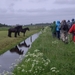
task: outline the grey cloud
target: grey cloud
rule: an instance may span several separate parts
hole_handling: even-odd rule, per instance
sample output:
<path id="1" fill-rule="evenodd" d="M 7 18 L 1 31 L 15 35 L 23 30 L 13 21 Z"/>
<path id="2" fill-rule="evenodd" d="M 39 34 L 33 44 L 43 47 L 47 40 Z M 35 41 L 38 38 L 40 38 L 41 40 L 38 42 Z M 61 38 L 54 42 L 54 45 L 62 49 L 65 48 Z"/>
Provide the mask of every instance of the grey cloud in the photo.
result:
<path id="1" fill-rule="evenodd" d="M 40 3 L 38 2 L 44 2 L 49 0 L 28 0 L 31 2 L 38 3 L 36 2 Z"/>
<path id="2" fill-rule="evenodd" d="M 42 13 L 43 15 L 43 13 L 47 13 L 47 10 L 45 8 L 41 8 L 39 9 L 31 9 L 30 10 L 28 9 L 24 10 L 20 9 L 16 11 L 19 13 L 32 15 L 38 15 Z"/>
<path id="3" fill-rule="evenodd" d="M 13 7 L 15 4 L 14 3 L 10 3 L 9 7 Z"/>
<path id="4" fill-rule="evenodd" d="M 25 10 L 28 12 L 43 12 L 48 11 L 44 8 L 39 8 L 41 9 L 37 9 Z"/>
<path id="5" fill-rule="evenodd" d="M 39 9 L 36 9 L 24 10 L 21 9 L 16 12 L 25 13 L 26 15 L 26 13 L 30 14 L 34 13 L 32 14 L 37 13 L 37 15 L 42 14 L 58 14 L 56 13 L 61 14 L 61 13 L 68 14 L 66 13 L 70 14 L 73 13 L 73 15 L 75 11 L 74 8 L 68 8 L 56 9 L 49 10 L 43 8 Z"/>
<path id="6" fill-rule="evenodd" d="M 42 10 L 42 12 L 41 12 L 41 10 L 39 10 L 39 13 L 38 10 L 35 11 L 35 10 L 32 10 L 32 11 L 30 10 L 30 11 L 22 10 L 23 12 L 25 12 L 25 13 L 22 14 L 21 13 L 18 14 L 18 13 L 14 14 L 14 13 L 10 13 L 10 14 L 0 14 L 0 21 L 1 23 L 12 24 L 12 25 L 15 25 L 15 24 L 24 24 L 25 26 L 26 24 L 30 24 L 30 23 L 45 23 L 48 22 L 49 24 L 50 22 L 54 21 L 54 20 L 57 21 L 57 20 L 62 20 L 62 19 L 65 19 L 68 20 L 69 19 L 75 18 L 75 13 L 74 14 L 75 11 L 74 8 L 56 9 L 55 10 L 53 9 L 53 10 L 46 10 L 44 9 Z M 38 14 L 34 15 L 34 12 Z M 31 15 L 27 14 L 29 12 Z M 31 13 L 33 13 L 33 15 Z M 45 12 L 45 13 L 42 13 Z M 28 12 L 26 13 L 26 12 Z M 30 11 L 31 11 L 31 12 Z"/>
<path id="7" fill-rule="evenodd" d="M 9 7 L 13 7 L 14 6 L 16 2 L 21 1 L 23 0 L 5 0 L 5 2 L 8 6 Z"/>
<path id="8" fill-rule="evenodd" d="M 3 14 L 7 12 L 7 9 L 4 9 L 0 8 L 0 14 Z"/>
<path id="9" fill-rule="evenodd" d="M 20 0 L 5 0 L 5 3 L 8 5 L 14 6 L 12 5 L 16 4 L 14 3 L 22 0 Z"/>
<path id="10" fill-rule="evenodd" d="M 6 12 L 9 12 L 12 13 L 10 12 L 14 13 L 15 12 L 14 7 L 16 2 L 21 1 L 23 0 L 5 0 L 6 6 L 7 4 L 7 9 L 8 11 Z"/>
<path id="11" fill-rule="evenodd" d="M 58 4 L 75 4 L 75 0 L 55 0 L 55 2 L 53 3 Z"/>

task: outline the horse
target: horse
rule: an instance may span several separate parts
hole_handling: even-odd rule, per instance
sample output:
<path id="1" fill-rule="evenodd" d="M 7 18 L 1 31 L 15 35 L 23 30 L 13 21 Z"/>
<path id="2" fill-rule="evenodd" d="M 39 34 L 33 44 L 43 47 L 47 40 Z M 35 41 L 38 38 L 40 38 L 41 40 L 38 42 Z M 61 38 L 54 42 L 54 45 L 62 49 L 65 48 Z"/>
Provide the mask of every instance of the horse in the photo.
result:
<path id="1" fill-rule="evenodd" d="M 15 48 L 10 49 L 10 52 L 13 52 L 11 53 L 15 52 L 19 54 L 19 55 L 23 55 L 24 51 L 19 50 L 17 46 L 13 47 Z"/>
<path id="2" fill-rule="evenodd" d="M 23 35 L 24 37 L 27 30 L 29 30 L 27 31 L 31 30 L 27 27 L 25 28 L 23 28 L 19 31 L 23 33 Z"/>
<path id="3" fill-rule="evenodd" d="M 8 29 L 8 37 L 11 37 L 11 33 L 15 33 L 14 37 L 17 37 L 17 34 L 20 36 L 19 32 L 20 34 L 20 30 L 22 30 L 22 26 L 15 26 L 17 27 Z"/>

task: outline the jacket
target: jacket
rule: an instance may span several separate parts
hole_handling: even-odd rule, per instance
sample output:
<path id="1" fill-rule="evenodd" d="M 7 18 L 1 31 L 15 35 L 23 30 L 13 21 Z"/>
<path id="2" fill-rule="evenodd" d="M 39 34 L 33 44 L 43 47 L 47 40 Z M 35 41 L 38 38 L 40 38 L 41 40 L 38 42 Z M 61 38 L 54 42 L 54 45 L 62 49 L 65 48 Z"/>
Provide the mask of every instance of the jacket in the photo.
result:
<path id="1" fill-rule="evenodd" d="M 72 33 L 73 35 L 73 40 L 75 43 L 75 25 L 74 23 L 70 29 L 69 28 L 69 33 Z"/>
<path id="2" fill-rule="evenodd" d="M 56 24 L 56 31 L 60 31 L 60 21 L 57 21 Z"/>

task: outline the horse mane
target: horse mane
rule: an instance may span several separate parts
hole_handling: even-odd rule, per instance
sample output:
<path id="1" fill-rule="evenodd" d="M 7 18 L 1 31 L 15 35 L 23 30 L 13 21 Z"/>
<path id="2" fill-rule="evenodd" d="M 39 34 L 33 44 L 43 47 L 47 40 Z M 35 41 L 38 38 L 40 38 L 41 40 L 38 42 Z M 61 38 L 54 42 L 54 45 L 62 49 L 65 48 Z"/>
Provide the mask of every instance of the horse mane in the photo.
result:
<path id="1" fill-rule="evenodd" d="M 22 29 L 22 26 L 20 25 L 18 25 L 14 28 L 17 29 Z"/>

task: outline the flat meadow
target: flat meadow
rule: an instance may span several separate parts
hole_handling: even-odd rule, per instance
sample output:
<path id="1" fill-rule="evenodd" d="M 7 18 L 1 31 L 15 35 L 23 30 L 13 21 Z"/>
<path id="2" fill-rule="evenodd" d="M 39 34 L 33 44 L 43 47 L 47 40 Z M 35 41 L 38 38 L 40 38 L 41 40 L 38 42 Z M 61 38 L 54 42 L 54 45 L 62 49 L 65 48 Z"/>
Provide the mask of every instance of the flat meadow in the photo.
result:
<path id="1" fill-rule="evenodd" d="M 24 38 L 23 33 L 20 33 L 20 37 L 19 35 L 16 39 L 14 36 L 14 33 L 12 33 L 12 37 L 10 37 L 12 38 L 8 37 L 8 29 L 11 27 L 0 27 L 0 54 L 2 54 L 13 47 L 18 44 L 22 41 L 24 40 L 31 35 L 39 31 L 40 29 L 41 28 L 37 29 L 39 28 L 34 26 L 32 27 L 30 27 L 30 31 L 26 31 L 25 37 Z"/>
<path id="2" fill-rule="evenodd" d="M 43 29 L 45 30 L 41 30 L 42 34 L 41 32 L 40 36 L 33 42 L 31 47 L 26 54 L 27 55 L 20 56 L 19 59 L 15 60 L 18 61 L 22 60 L 23 61 L 18 64 L 15 64 L 11 67 L 16 66 L 13 71 L 14 72 L 5 72 L 6 75 L 10 75 L 8 74 L 13 75 L 75 75 L 75 59 L 74 61 L 75 57 L 75 44 L 71 41 L 70 40 L 68 44 L 63 43 L 62 41 L 52 37 L 51 31 L 49 26 L 48 26 Z M 23 36 L 19 37 L 19 38 L 23 38 L 21 37 Z M 17 39 L 15 38 L 13 37 L 13 39 Z"/>

